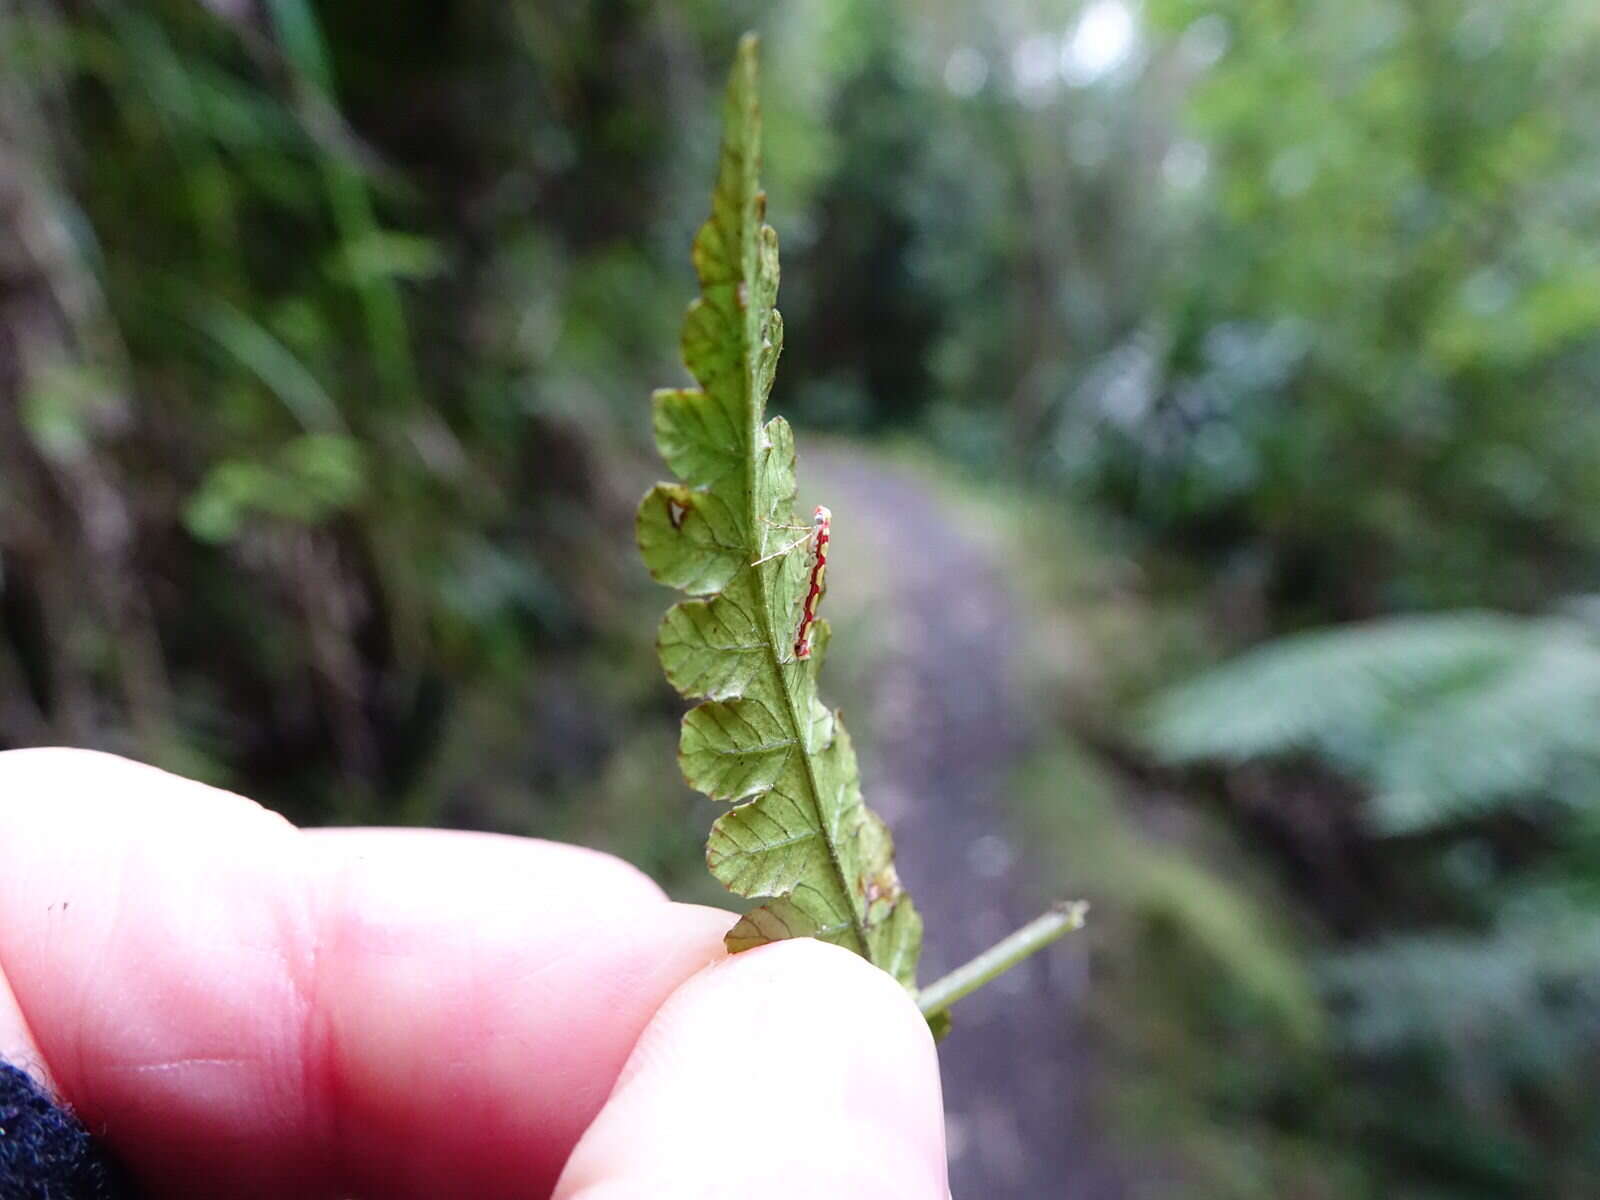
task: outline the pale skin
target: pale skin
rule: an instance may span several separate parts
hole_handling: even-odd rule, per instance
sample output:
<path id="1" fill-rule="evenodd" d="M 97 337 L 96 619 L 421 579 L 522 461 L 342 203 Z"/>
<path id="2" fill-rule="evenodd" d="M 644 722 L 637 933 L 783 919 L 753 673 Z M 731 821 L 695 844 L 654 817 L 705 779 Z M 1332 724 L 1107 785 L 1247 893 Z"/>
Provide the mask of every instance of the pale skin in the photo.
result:
<path id="1" fill-rule="evenodd" d="M 924 1020 L 893 980 L 850 953 L 815 942 L 782 943 L 728 958 L 720 948 L 729 913 L 669 902 L 650 880 L 618 859 L 565 845 L 480 834 L 391 830 L 298 830 L 248 800 L 111 756 L 66 750 L 0 752 L 0 1057 L 31 1072 L 105 1137 L 152 1197 L 320 1198 L 632 1200 L 715 1197 L 943 1200 L 947 1193 L 938 1066 Z"/>

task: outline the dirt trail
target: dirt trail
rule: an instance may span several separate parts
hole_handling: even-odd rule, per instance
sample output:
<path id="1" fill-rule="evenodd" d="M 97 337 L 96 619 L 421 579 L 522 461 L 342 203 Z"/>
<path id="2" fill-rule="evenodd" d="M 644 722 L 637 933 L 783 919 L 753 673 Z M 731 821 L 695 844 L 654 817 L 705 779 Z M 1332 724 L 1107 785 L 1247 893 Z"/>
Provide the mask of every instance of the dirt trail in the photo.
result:
<path id="1" fill-rule="evenodd" d="M 830 581 L 837 616 L 870 607 L 882 632 L 861 650 L 873 664 L 847 714 L 861 742 L 867 798 L 894 826 L 900 870 L 928 923 L 922 979 L 934 979 L 1037 913 L 1041 898 L 1061 887 L 1013 836 L 1004 794 L 1011 774 L 1030 747 L 1024 703 L 1009 665 L 1028 648 L 1015 594 L 993 550 L 943 517 L 937 494 L 910 469 L 886 464 L 867 453 L 836 444 L 806 453 L 807 493 L 833 507 L 837 518 Z M 1087 985 L 1087 943 L 1071 937 L 956 1008 L 957 1030 L 941 1048 L 954 1195 L 960 1200 L 1061 1197 L 1077 1200 L 1117 1200 L 1129 1194 L 1124 1170 L 1095 1127 L 1088 1098 L 1098 1065 L 1088 1033 L 1078 1019 Z"/>

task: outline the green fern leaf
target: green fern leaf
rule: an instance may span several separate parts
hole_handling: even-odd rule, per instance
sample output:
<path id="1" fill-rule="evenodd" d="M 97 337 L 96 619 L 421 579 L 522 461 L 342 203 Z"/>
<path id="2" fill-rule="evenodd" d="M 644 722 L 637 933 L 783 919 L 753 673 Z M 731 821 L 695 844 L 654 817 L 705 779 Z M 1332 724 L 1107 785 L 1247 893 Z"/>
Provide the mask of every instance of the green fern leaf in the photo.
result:
<path id="1" fill-rule="evenodd" d="M 1393 618 L 1341 629 L 1295 636 L 1261 647 L 1157 697 L 1144 716 L 1149 746 L 1168 761 L 1238 761 L 1302 752 L 1317 754 L 1372 788 L 1369 817 L 1377 831 L 1393 834 L 1419 833 L 1527 800 L 1587 805 L 1600 764 L 1600 639 L 1572 620 L 1466 612 Z"/>
<path id="2" fill-rule="evenodd" d="M 1145 730 L 1152 746 L 1167 760 L 1179 762 L 1210 758 L 1239 761 L 1303 750 L 1315 751 L 1356 770 L 1368 770 L 1381 752 L 1374 735 L 1404 713 L 1396 706 L 1456 689 L 1476 678 L 1496 673 L 1520 654 L 1527 634 L 1517 618 L 1473 612 L 1435 616 L 1410 616 L 1287 637 L 1252 650 L 1190 681 L 1161 693 L 1145 714 Z"/>
<path id="3" fill-rule="evenodd" d="M 679 757 L 685 779 L 696 789 L 735 806 L 715 823 L 708 847 L 709 868 L 735 894 L 766 901 L 740 920 L 725 939 L 732 952 L 788 937 L 815 936 L 860 953 L 913 989 L 921 938 L 921 921 L 895 874 L 888 829 L 863 805 L 855 756 L 838 716 L 817 698 L 817 673 L 828 642 L 826 623 L 818 621 L 809 658 L 794 655 L 797 628 L 809 580 L 808 546 L 796 543 L 794 441 L 782 417 L 766 421 L 764 411 L 782 344 L 782 323 L 775 306 L 779 272 L 776 234 L 763 222 L 765 199 L 757 182 L 760 131 L 755 38 L 742 41 L 724 102 L 725 129 L 710 218 L 696 236 L 692 256 L 702 291 L 686 315 L 681 350 L 698 387 L 658 391 L 653 400 L 655 442 L 680 482 L 659 484 L 644 497 L 637 518 L 638 544 L 654 579 L 694 596 L 669 610 L 657 635 L 660 658 L 669 681 L 686 697 L 704 701 L 684 718 Z"/>

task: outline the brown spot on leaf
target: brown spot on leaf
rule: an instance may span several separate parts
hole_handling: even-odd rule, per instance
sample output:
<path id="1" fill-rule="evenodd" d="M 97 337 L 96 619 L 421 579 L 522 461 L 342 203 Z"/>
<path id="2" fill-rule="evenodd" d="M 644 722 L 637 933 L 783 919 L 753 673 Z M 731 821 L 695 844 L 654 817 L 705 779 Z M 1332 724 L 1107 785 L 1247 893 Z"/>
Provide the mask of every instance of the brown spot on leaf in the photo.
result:
<path id="1" fill-rule="evenodd" d="M 862 876 L 859 881 L 859 887 L 869 909 L 869 913 L 880 905 L 892 907 L 902 893 L 902 887 L 892 864 L 874 873 Z M 876 918 L 881 919 L 886 913 L 871 913 Z"/>

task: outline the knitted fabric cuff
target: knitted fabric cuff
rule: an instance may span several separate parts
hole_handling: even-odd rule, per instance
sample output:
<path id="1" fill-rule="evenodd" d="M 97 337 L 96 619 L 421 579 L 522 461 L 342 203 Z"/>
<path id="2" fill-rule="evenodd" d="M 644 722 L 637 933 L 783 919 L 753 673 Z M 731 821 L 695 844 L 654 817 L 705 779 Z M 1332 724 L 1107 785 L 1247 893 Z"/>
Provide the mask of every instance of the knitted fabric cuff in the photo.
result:
<path id="1" fill-rule="evenodd" d="M 7 1200 L 134 1200 L 122 1175 L 71 1111 L 55 1103 L 26 1073 L 0 1060 L 0 1196 Z"/>

